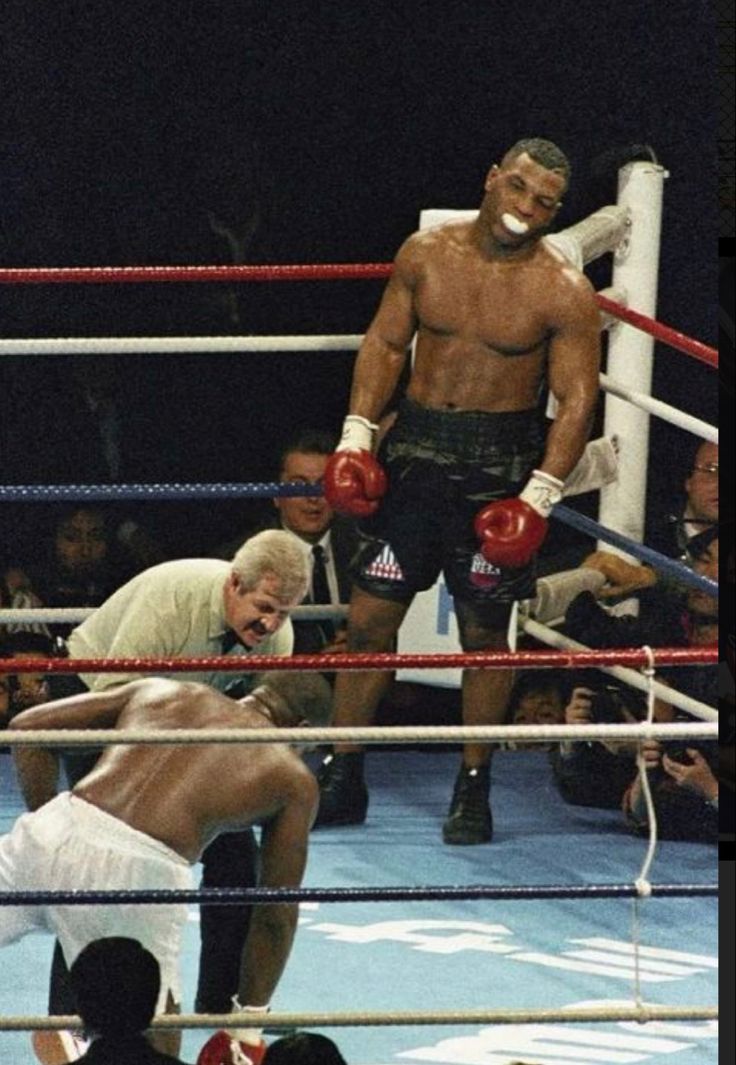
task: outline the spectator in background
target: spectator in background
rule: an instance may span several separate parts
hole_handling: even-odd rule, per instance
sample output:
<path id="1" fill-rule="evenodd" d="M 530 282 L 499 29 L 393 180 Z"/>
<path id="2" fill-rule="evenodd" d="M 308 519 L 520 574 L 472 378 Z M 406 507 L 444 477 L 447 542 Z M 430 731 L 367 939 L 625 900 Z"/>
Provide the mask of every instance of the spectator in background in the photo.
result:
<path id="1" fill-rule="evenodd" d="M 565 685 L 563 680 L 555 671 L 522 671 L 515 678 L 508 705 L 508 722 L 515 725 L 550 725 L 564 723 L 565 718 L 564 711 L 565 704 L 563 693 Z M 520 747 L 524 744 L 515 742 L 514 747 Z M 538 749 L 544 749 L 535 744 Z"/>
<path id="2" fill-rule="evenodd" d="M 41 1062 L 53 1063 L 77 1060 L 84 1065 L 185 1065 L 181 1060 L 154 1049 L 144 1034 L 153 1019 L 161 985 L 160 965 L 154 955 L 135 939 L 118 936 L 95 939 L 79 953 L 70 970 L 71 982 L 78 1011 L 83 1021 L 85 1038 L 59 1031 L 36 1031 L 33 1037 L 34 1051 Z M 89 1048 L 79 1057 L 75 1056 L 86 1044 Z M 59 1048 L 66 1054 L 63 1058 L 58 1056 Z"/>
<path id="3" fill-rule="evenodd" d="M 322 495 L 299 497 L 279 497 L 274 500 L 280 526 L 294 535 L 301 543 L 309 560 L 311 573 L 309 591 L 304 603 L 337 605 L 348 602 L 350 593 L 349 564 L 358 542 L 353 523 L 344 517 L 337 517 Z M 288 444 L 281 453 L 278 478 L 280 483 L 293 482 L 321 486 L 327 461 L 334 450 L 336 439 L 327 433 L 306 432 Z M 295 653 L 342 651 L 346 649 L 346 621 L 294 621 Z"/>
<path id="4" fill-rule="evenodd" d="M 4 579 L 12 597 L 12 605 L 17 608 L 46 606 L 54 608 L 95 607 L 99 605 L 138 570 L 136 555 L 128 551 L 126 537 L 135 536 L 124 522 L 116 532 L 107 511 L 97 506 L 73 505 L 63 509 L 49 525 L 49 535 L 39 555 L 22 558 L 19 565 L 12 565 L 5 570 Z M 46 624 L 41 631 L 64 637 L 71 631 L 72 624 Z M 10 624 L 10 632 L 16 627 Z"/>
<path id="5" fill-rule="evenodd" d="M 687 561 L 687 543 L 694 537 L 719 521 L 719 448 L 717 444 L 706 441 L 698 441 L 692 449 L 682 487 L 682 494 L 675 510 L 653 525 L 648 542 L 657 550 L 671 557 Z"/>
<path id="6" fill-rule="evenodd" d="M 150 390 L 142 388 L 130 356 L 77 355 L 54 358 L 26 358 L 13 377 L 9 395 L 4 396 L 0 421 L 0 453 L 3 457 L 3 480 L 10 484 L 116 484 L 130 482 L 157 482 L 175 479 L 171 473 L 171 456 L 176 454 L 176 410 L 168 410 Z M 148 499 L 140 503 L 126 503 L 119 519 L 111 508 L 109 538 L 119 540 L 132 564 L 131 572 L 153 565 L 167 557 L 159 527 L 167 506 Z M 37 539 L 39 503 L 8 503 L 6 555 L 25 556 L 27 544 Z M 17 441 L 26 439 L 29 426 L 43 426 L 31 445 L 19 447 Z"/>

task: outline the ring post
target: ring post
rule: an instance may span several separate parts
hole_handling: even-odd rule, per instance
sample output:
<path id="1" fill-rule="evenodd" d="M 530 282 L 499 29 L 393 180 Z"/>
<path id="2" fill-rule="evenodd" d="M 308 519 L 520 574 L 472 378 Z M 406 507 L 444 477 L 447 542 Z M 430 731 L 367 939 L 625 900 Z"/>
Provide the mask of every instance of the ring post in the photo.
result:
<path id="1" fill-rule="evenodd" d="M 663 186 L 667 172 L 660 165 L 650 162 L 632 162 L 619 171 L 618 204 L 628 209 L 631 221 L 628 239 L 623 241 L 614 254 L 613 287 L 626 292 L 628 306 L 651 317 L 655 317 L 659 260 Z M 608 392 L 605 399 L 604 436 L 617 436 L 620 442 L 618 481 L 601 489 L 598 521 L 603 525 L 639 543 L 643 541 L 647 476 L 647 463 L 643 459 L 648 453 L 649 413 Z M 626 382 L 629 387 L 650 396 L 653 358 L 653 338 L 635 327 L 619 322 L 609 332 L 607 372 L 612 379 Z M 599 542 L 599 549 L 617 550 Z"/>

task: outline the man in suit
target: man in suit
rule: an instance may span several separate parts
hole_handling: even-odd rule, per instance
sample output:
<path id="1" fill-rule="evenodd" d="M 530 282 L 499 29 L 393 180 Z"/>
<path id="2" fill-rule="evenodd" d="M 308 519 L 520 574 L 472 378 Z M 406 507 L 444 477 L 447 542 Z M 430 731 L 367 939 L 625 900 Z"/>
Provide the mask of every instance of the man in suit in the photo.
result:
<path id="1" fill-rule="evenodd" d="M 353 523 L 337 516 L 322 495 L 299 497 L 281 497 L 274 500 L 280 526 L 294 535 L 302 543 L 310 565 L 311 578 L 306 603 L 319 604 L 347 603 L 350 595 L 349 564 L 357 543 Z M 287 444 L 280 456 L 278 478 L 281 483 L 300 482 L 306 485 L 321 485 L 327 461 L 334 450 L 335 441 L 328 433 L 306 432 Z M 295 638 L 294 653 L 332 652 L 345 650 L 346 628 L 344 622 L 312 621 L 293 621 Z"/>

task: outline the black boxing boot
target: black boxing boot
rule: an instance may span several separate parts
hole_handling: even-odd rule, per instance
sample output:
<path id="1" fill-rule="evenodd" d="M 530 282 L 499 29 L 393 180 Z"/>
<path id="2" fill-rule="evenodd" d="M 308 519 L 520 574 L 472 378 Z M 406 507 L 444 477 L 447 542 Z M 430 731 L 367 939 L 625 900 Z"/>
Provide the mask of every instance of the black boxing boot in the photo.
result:
<path id="1" fill-rule="evenodd" d="M 314 826 L 362 824 L 365 820 L 368 804 L 368 794 L 363 775 L 364 752 L 351 752 L 342 754 L 331 753 L 326 756 L 317 774 L 320 791 L 320 804 Z"/>
<path id="2" fill-rule="evenodd" d="M 488 842 L 492 839 L 493 829 L 492 815 L 489 804 L 490 772 L 489 765 L 473 768 L 462 765 L 456 780 L 448 816 L 443 825 L 443 841 L 448 844 L 472 845 Z"/>

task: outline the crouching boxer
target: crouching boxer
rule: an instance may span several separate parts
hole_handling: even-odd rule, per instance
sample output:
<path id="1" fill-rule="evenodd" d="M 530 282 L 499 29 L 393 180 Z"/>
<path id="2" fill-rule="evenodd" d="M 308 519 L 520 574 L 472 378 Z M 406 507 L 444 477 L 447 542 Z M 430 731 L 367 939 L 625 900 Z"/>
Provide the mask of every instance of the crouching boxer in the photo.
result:
<path id="1" fill-rule="evenodd" d="M 284 744 L 210 744 L 202 745 L 112 745 L 106 748 L 94 768 L 73 787 L 33 812 L 20 815 L 10 833 L 0 839 L 0 890 L 141 889 L 191 889 L 191 868 L 209 842 L 220 833 L 261 825 L 261 887 L 299 887 L 305 869 L 309 833 L 318 805 L 318 785 L 297 751 Z M 11 730 L 89 728 L 164 729 L 189 728 L 244 729 L 326 724 L 330 718 L 331 689 L 321 674 L 267 673 L 248 697 L 236 701 L 202 684 L 158 678 L 143 679 L 101 692 L 76 695 L 27 710 L 11 721 Z M 15 941 L 33 930 L 47 930 L 57 934 L 68 966 L 91 940 L 123 935 L 136 939 L 158 959 L 162 977 L 157 1012 L 179 1012 L 178 959 L 187 906 L 186 905 L 0 907 L 0 945 Z M 266 1048 L 259 1030 L 241 1027 L 265 1012 L 290 954 L 298 915 L 298 903 L 255 906 L 243 954 L 231 1030 L 215 1034 L 200 1052 L 199 1065 L 259 1065 Z M 34 785 L 53 756 L 48 749 L 17 747 L 16 760 L 22 790 Z M 179 1032 L 157 1031 L 151 1038 L 160 1051 L 176 1055 L 181 1038 Z M 69 1060 L 47 1045 L 50 1062 Z"/>
<path id="2" fill-rule="evenodd" d="M 400 249 L 383 299 L 358 351 L 343 438 L 324 475 L 325 497 L 335 510 L 360 517 L 362 545 L 355 557 L 348 629 L 349 651 L 392 651 L 398 629 L 415 594 L 432 586 L 442 571 L 454 602 L 463 650 L 507 649 L 507 626 L 514 601 L 533 595 L 535 554 L 545 537 L 548 516 L 584 450 L 598 392 L 600 320 L 591 284 L 559 252 L 542 240 L 557 213 L 569 179 L 569 161 L 553 143 L 536 138 L 517 142 L 486 175 L 484 200 L 474 221 L 452 221 L 412 235 Z M 448 844 L 476 844 L 492 839 L 489 797 L 490 746 L 467 744 L 442 836 Z M 328 755 L 320 772 L 319 825 L 360 823 L 365 819 L 368 803 L 361 748 L 343 744 Z M 465 670 L 463 678 L 463 724 L 503 724 L 512 678 L 510 670 Z M 389 674 L 366 672 L 338 675 L 335 690 L 335 725 L 357 727 L 371 724 Z M 414 333 L 417 340 L 405 398 L 378 454 L 374 455 L 375 426 L 397 388 Z M 557 416 L 548 432 L 539 408 L 548 389 L 558 400 Z"/>

